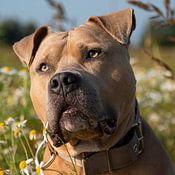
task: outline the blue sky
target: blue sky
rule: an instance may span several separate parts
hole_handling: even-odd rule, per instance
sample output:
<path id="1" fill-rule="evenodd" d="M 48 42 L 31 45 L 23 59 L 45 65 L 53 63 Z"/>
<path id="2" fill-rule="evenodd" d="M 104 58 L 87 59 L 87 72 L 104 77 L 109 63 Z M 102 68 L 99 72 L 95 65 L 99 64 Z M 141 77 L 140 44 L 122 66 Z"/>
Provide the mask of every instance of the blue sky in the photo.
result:
<path id="1" fill-rule="evenodd" d="M 78 25 L 85 22 L 88 17 L 92 15 L 104 15 L 104 14 L 123 9 L 128 8 L 134 8 L 136 16 L 137 24 L 136 30 L 135 31 L 132 36 L 131 43 L 136 44 L 144 29 L 149 17 L 148 13 L 127 3 L 126 0 L 60 0 L 60 2 L 64 5 L 67 16 L 73 20 L 75 20 L 77 25 Z M 24 22 L 30 21 L 34 21 L 39 25 L 51 24 L 53 22 L 52 18 L 54 14 L 54 10 L 50 7 L 48 5 L 46 1 L 47 0 L 0 0 L 0 19 L 9 18 L 16 18 Z M 158 1 L 161 2 L 160 0 Z"/>

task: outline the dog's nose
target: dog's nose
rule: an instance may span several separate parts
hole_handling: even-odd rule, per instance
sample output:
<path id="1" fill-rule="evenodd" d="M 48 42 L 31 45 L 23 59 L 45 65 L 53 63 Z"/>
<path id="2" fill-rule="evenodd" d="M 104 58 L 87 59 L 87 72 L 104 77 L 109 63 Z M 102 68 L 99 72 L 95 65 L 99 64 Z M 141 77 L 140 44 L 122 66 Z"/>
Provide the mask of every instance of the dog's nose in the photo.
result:
<path id="1" fill-rule="evenodd" d="M 78 76 L 74 73 L 70 72 L 60 72 L 62 73 L 58 73 L 54 75 L 50 81 L 49 88 L 52 92 L 59 94 L 62 90 L 63 92 L 64 93 L 68 93 L 78 88 L 79 80 Z"/>

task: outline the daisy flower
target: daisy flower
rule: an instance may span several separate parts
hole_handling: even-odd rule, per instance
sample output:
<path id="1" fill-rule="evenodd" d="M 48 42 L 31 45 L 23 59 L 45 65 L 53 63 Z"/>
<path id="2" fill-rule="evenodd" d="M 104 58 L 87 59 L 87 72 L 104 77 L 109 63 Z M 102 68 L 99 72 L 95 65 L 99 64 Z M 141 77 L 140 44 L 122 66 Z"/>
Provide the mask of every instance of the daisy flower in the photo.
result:
<path id="1" fill-rule="evenodd" d="M 6 126 L 7 125 L 10 125 L 15 122 L 15 119 L 13 117 L 9 116 L 5 121 Z"/>
<path id="2" fill-rule="evenodd" d="M 0 175 L 5 175 L 5 174 L 2 168 L 0 168 Z"/>
<path id="3" fill-rule="evenodd" d="M 5 132 L 5 124 L 2 122 L 0 122 L 0 132 Z"/>
<path id="4" fill-rule="evenodd" d="M 22 175 L 30 175 L 30 165 L 33 161 L 32 157 L 31 159 L 27 159 L 26 161 L 24 160 L 19 163 L 19 168 L 21 172 Z"/>
<path id="5" fill-rule="evenodd" d="M 44 175 L 44 173 L 42 169 L 43 163 L 42 161 L 40 164 L 36 166 L 36 171 L 37 175 Z"/>
<path id="6" fill-rule="evenodd" d="M 36 140 L 36 129 L 35 131 L 34 129 L 30 131 L 29 135 L 29 139 L 32 140 Z"/>
<path id="7" fill-rule="evenodd" d="M 27 120 L 23 120 L 19 122 L 17 122 L 17 127 L 22 128 L 24 128 L 26 126 Z"/>
<path id="8" fill-rule="evenodd" d="M 2 122 L 0 122 L 0 130 L 3 129 L 4 129 L 4 123 Z"/>
<path id="9" fill-rule="evenodd" d="M 28 72 L 26 68 L 21 69 L 18 73 L 18 75 L 23 76 L 29 75 L 28 74 Z"/>
<path id="10" fill-rule="evenodd" d="M 17 71 L 16 70 L 11 68 L 7 66 L 4 67 L 0 69 L 0 73 L 11 75 L 13 75 L 17 73 Z"/>
<path id="11" fill-rule="evenodd" d="M 19 138 L 21 135 L 22 134 L 20 129 L 19 128 L 15 128 L 13 132 L 14 132 L 14 134 L 15 138 Z"/>

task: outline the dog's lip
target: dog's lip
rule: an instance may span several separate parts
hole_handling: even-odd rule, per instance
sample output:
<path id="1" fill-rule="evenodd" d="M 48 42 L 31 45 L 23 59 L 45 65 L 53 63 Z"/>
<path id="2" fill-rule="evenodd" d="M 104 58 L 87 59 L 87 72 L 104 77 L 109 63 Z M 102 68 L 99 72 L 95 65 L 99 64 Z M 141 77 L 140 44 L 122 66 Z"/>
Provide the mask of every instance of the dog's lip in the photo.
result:
<path id="1" fill-rule="evenodd" d="M 103 120 L 97 121 L 97 126 L 93 129 L 99 132 L 99 137 L 102 137 L 104 134 L 111 135 L 116 131 L 116 121 L 107 117 L 106 116 Z M 78 136 L 72 135 L 70 139 L 71 140 L 63 139 L 65 138 L 63 134 L 60 129 L 60 132 L 52 133 L 50 133 L 50 135 L 53 141 L 54 146 L 58 147 L 62 145 L 64 143 L 65 145 L 68 141 L 72 146 L 77 146 L 85 139 L 81 137 L 83 136 Z M 64 109 L 62 110 L 61 114 L 61 118 L 67 116 L 81 112 L 77 107 L 66 105 Z M 70 133 L 71 135 L 71 132 Z"/>
<path id="2" fill-rule="evenodd" d="M 75 139 L 72 139 L 68 142 L 73 146 L 77 146 L 81 141 L 81 140 L 74 138 Z"/>
<path id="3" fill-rule="evenodd" d="M 79 110 L 75 107 L 72 107 L 70 106 L 64 110 L 62 114 L 62 115 L 65 114 L 72 114 L 70 113 L 74 112 Z"/>
<path id="4" fill-rule="evenodd" d="M 116 124 L 116 120 L 112 119 L 103 119 L 105 120 L 97 121 L 98 125 L 97 127 L 104 133 L 108 135 L 112 135 L 116 130 L 117 126 Z M 79 110 L 78 108 L 70 106 L 68 106 L 64 112 L 63 110 L 62 117 L 64 114 L 68 114 L 68 115 L 75 112 L 78 112 Z"/>

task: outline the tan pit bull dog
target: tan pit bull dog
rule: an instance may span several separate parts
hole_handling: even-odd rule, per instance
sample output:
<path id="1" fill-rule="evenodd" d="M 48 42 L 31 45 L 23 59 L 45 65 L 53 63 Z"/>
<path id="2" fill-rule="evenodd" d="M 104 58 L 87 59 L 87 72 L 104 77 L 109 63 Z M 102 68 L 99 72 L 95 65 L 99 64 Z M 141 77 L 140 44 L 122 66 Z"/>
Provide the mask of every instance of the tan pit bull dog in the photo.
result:
<path id="1" fill-rule="evenodd" d="M 26 37 L 14 44 L 14 50 L 18 57 L 29 67 L 31 79 L 31 89 L 30 93 L 33 104 L 37 114 L 44 125 L 48 121 L 49 144 L 45 152 L 44 161 L 47 162 L 50 157 L 50 150 L 54 149 L 57 153 L 56 159 L 45 170 L 45 175 L 56 175 L 60 173 L 84 175 L 106 175 L 110 174 L 115 175 L 174 175 L 173 166 L 169 158 L 159 142 L 146 122 L 141 118 L 135 96 L 136 86 L 136 80 L 129 62 L 128 46 L 132 32 L 135 28 L 135 17 L 132 9 L 129 9 L 99 17 L 94 16 L 89 18 L 86 23 L 67 32 L 52 32 L 49 26 L 45 26 L 40 28 L 34 33 Z M 72 157 L 68 156 L 67 149 Z"/>

